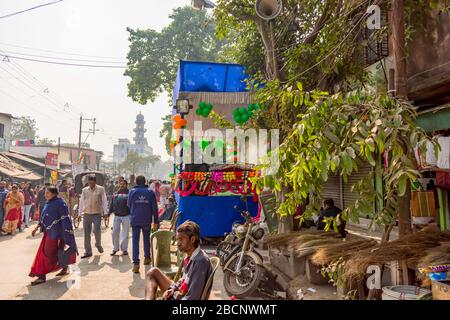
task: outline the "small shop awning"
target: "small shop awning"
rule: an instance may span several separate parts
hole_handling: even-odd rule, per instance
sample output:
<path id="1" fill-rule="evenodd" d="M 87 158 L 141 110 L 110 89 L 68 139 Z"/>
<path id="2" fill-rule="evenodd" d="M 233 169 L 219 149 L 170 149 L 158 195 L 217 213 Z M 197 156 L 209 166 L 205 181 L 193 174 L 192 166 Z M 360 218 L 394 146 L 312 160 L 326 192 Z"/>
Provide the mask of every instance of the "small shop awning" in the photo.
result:
<path id="1" fill-rule="evenodd" d="M 6 152 L 4 153 L 8 158 L 13 159 L 14 159 L 26 162 L 33 165 L 37 167 L 44 168 L 45 166 L 46 165 L 42 162 L 40 162 L 24 155 L 19 153 L 11 152 Z"/>
<path id="2" fill-rule="evenodd" d="M 23 180 L 34 181 L 41 180 L 43 177 L 27 169 L 10 159 L 6 154 L 2 153 L 0 156 L 0 174 L 13 178 Z"/>

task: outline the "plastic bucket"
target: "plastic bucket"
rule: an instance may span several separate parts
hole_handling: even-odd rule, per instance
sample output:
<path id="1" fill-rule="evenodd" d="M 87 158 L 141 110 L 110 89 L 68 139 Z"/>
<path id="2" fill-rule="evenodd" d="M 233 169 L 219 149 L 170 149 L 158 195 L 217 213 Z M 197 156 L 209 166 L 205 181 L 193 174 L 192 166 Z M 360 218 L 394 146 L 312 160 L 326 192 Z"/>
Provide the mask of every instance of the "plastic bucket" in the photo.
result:
<path id="1" fill-rule="evenodd" d="M 383 293 L 382 294 L 382 300 L 416 300 L 420 296 L 431 293 L 431 291 L 429 290 L 414 286 L 389 286 L 382 289 Z"/>

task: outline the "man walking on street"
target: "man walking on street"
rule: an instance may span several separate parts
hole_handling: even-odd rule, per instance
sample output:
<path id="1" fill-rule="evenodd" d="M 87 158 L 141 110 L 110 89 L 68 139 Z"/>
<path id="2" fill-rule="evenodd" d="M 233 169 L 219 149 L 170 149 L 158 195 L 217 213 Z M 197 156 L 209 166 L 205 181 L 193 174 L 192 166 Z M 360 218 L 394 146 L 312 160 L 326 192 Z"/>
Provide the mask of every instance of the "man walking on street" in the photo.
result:
<path id="1" fill-rule="evenodd" d="M 52 185 L 49 183 L 45 183 L 45 184 L 38 192 L 36 201 L 36 205 L 39 211 L 39 216 L 41 219 L 42 212 L 44 208 L 47 201 L 47 200 L 45 196 L 46 189 Z"/>
<path id="2" fill-rule="evenodd" d="M 139 253 L 140 237 L 141 231 L 143 235 L 144 251 L 144 265 L 150 265 L 151 261 L 150 256 L 150 237 L 151 231 L 156 231 L 158 228 L 158 211 L 155 193 L 147 187 L 145 177 L 139 175 L 136 179 L 136 186 L 130 191 L 128 201 L 128 207 L 130 208 L 130 212 L 132 231 L 133 257 L 133 265 L 134 263 L 133 272 L 135 273 L 139 273 L 140 264 Z"/>
<path id="3" fill-rule="evenodd" d="M 92 257 L 91 237 L 92 227 L 93 225 L 93 231 L 95 238 L 95 245 L 99 253 L 103 253 L 104 249 L 101 245 L 101 227 L 102 217 L 109 213 L 106 193 L 104 187 L 96 185 L 96 176 L 90 176 L 88 179 L 88 186 L 83 189 L 80 199 L 79 208 L 79 213 L 83 215 L 84 241 L 85 252 L 81 259 Z"/>
<path id="4" fill-rule="evenodd" d="M 5 200 L 8 193 L 8 191 L 6 188 L 6 183 L 5 181 L 1 181 L 0 184 L 0 229 L 3 224 L 4 216 L 4 212 Z"/>
<path id="5" fill-rule="evenodd" d="M 128 188 L 128 184 L 126 180 L 122 180 L 120 183 L 120 189 L 113 194 L 111 201 L 109 214 L 114 213 L 114 218 L 112 239 L 113 241 L 113 250 L 110 255 L 113 256 L 119 251 L 119 238 L 120 240 L 120 249 L 123 255 L 128 255 L 129 232 L 130 226 L 130 210 L 128 206 L 128 196 L 129 192 Z"/>
<path id="6" fill-rule="evenodd" d="M 70 205 L 69 188 L 66 180 L 62 180 L 61 184 L 58 191 L 59 193 L 59 197 L 63 199 L 66 203 L 66 204 L 70 209 Z"/>
<path id="7" fill-rule="evenodd" d="M 27 183 L 24 188 L 23 191 L 25 202 L 24 201 L 23 221 L 25 228 L 29 228 L 30 218 L 30 212 L 33 204 L 34 198 L 34 192 L 32 188 L 31 183 Z"/>

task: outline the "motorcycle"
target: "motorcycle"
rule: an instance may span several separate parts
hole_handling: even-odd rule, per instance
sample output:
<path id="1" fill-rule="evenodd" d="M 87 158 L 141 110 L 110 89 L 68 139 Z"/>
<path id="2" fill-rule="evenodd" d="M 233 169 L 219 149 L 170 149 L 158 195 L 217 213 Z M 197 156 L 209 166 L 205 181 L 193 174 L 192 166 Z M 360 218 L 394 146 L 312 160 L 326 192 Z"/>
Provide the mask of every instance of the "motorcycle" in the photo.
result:
<path id="1" fill-rule="evenodd" d="M 259 224 L 253 220 L 248 211 L 239 211 L 245 220 L 244 224 L 235 223 L 231 234 L 227 235 L 226 240 L 219 245 L 217 254 L 221 261 L 224 273 L 224 285 L 225 289 L 229 295 L 239 298 L 251 297 L 256 291 L 273 299 L 286 298 L 286 292 L 276 281 L 277 276 L 272 273 L 268 267 L 264 265 L 262 257 L 255 249 L 259 242 L 264 236 L 264 230 Z"/>

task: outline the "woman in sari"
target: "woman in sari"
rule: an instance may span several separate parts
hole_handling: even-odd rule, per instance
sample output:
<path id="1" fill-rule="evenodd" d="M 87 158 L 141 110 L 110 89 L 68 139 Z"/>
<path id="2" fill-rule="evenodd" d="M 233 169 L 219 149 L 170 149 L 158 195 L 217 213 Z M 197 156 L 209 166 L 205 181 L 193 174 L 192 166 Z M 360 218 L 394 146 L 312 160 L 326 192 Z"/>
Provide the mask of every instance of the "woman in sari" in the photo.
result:
<path id="1" fill-rule="evenodd" d="M 14 184 L 11 189 L 11 190 L 6 197 L 5 202 L 5 216 L 3 226 L 3 230 L 7 235 L 13 235 L 18 227 L 20 227 L 22 219 L 22 208 L 24 204 L 24 195 L 20 192 L 17 184 Z"/>
<path id="2" fill-rule="evenodd" d="M 63 276 L 68 274 L 68 266 L 76 263 L 77 249 L 71 219 L 67 205 L 64 200 L 58 197 L 58 191 L 56 187 L 47 187 L 45 193 L 47 201 L 42 212 L 40 223 L 32 233 L 33 238 L 39 230 L 44 234 L 29 275 L 31 277 L 37 277 L 37 279 L 31 283 L 34 286 L 46 282 L 46 276 L 47 274 L 61 270 L 56 276 Z"/>

